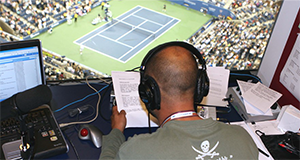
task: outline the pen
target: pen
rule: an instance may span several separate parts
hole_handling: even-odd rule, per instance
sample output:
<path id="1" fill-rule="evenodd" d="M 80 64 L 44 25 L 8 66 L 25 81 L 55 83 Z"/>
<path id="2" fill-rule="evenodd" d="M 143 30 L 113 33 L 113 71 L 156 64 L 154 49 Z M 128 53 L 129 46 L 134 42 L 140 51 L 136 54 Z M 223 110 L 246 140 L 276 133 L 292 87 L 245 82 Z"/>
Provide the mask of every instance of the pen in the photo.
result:
<path id="1" fill-rule="evenodd" d="M 297 152 L 290 144 L 285 142 L 285 143 L 280 142 L 279 145 L 280 146 L 286 149 L 288 152 L 297 154 Z"/>
<path id="2" fill-rule="evenodd" d="M 258 147 L 259 152 L 260 152 L 267 157 L 269 157 L 269 155 L 259 148 Z"/>

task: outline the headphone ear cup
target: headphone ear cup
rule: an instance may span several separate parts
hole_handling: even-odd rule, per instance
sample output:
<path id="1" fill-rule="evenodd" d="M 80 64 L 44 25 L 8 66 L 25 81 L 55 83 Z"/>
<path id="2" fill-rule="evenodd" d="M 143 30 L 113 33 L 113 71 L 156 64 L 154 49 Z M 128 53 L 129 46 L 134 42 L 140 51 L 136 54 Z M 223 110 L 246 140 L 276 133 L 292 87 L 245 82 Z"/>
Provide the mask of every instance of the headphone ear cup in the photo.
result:
<path id="1" fill-rule="evenodd" d="M 138 87 L 139 93 L 141 99 L 144 103 L 145 104 L 147 109 L 151 111 L 156 109 L 159 110 L 160 108 L 160 92 L 159 87 L 154 79 L 150 76 L 145 76 L 142 80 Z"/>
<path id="2" fill-rule="evenodd" d="M 198 70 L 198 74 L 197 78 L 196 89 L 195 91 L 194 98 L 195 103 L 201 103 L 201 102 L 203 98 L 204 97 L 208 95 L 209 89 L 209 79 L 207 75 L 206 70 Z"/>
<path id="3" fill-rule="evenodd" d="M 203 82 L 203 95 L 204 97 L 208 95 L 209 91 L 209 78 L 206 71 L 207 70 L 203 71 L 203 76 L 202 74 Z"/>

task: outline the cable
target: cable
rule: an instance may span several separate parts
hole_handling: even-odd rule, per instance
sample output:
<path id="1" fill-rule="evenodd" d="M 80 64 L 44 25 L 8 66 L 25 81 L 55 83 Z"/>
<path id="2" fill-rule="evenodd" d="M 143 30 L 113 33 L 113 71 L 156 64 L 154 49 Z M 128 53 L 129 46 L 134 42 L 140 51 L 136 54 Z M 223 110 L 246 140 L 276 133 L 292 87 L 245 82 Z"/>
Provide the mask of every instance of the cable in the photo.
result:
<path id="1" fill-rule="evenodd" d="M 101 77 L 99 77 L 100 80 L 107 84 L 110 84 L 111 82 L 111 77 L 107 77 L 105 78 L 110 78 L 110 80 L 106 80 Z"/>
<path id="2" fill-rule="evenodd" d="M 68 140 L 72 147 L 78 160 L 80 160 L 79 155 L 77 151 L 77 150 L 74 145 L 70 139 L 66 134 L 64 130 L 60 130 L 64 133 L 62 134 L 66 136 L 64 137 Z M 68 128 L 67 127 L 67 129 L 68 129 Z"/>
<path id="3" fill-rule="evenodd" d="M 79 118 L 80 114 L 77 114 L 76 119 L 77 122 L 81 121 L 90 117 L 93 115 L 94 115 L 95 111 L 95 108 L 94 107 L 90 105 L 90 106 L 93 110 L 93 112 L 91 114 L 80 119 Z M 78 126 L 76 125 L 74 125 L 75 130 L 78 132 L 79 132 Z"/>
<path id="4" fill-rule="evenodd" d="M 89 97 L 94 95 L 100 92 L 104 89 L 110 85 L 107 85 L 105 86 L 95 93 L 90 94 L 81 99 L 77 100 L 66 105 L 61 108 L 54 111 L 54 112 L 58 112 L 72 105 L 82 101 Z"/>
<path id="5" fill-rule="evenodd" d="M 263 82 L 260 80 L 261 79 L 256 76 L 250 74 L 246 74 L 234 73 L 230 73 L 230 75 L 242 76 L 246 76 L 251 77 L 256 79 L 261 83 Z"/>
<path id="6" fill-rule="evenodd" d="M 150 115 L 150 111 L 148 111 L 148 120 L 149 134 L 151 134 L 152 133 L 151 128 Z"/>
<path id="7" fill-rule="evenodd" d="M 89 115 L 80 119 L 79 120 L 79 116 L 80 114 L 77 115 L 77 121 L 80 121 L 88 118 L 92 116 L 92 114 L 93 116 L 95 112 L 95 108 L 91 105 L 90 106 L 93 110 L 93 112 Z"/>
<path id="8" fill-rule="evenodd" d="M 88 79 L 89 76 L 86 77 L 86 82 L 89 87 L 95 91 L 95 93 L 97 93 L 99 98 L 98 99 L 96 107 L 96 114 L 94 118 L 88 121 L 75 122 L 65 123 L 59 124 L 59 125 L 61 128 L 69 125 L 80 124 L 85 124 L 90 123 L 96 120 L 99 114 L 99 106 L 101 99 L 101 95 L 102 94 L 98 93 L 104 89 L 109 86 L 110 85 L 108 85 L 104 87 L 99 91 L 98 91 L 93 87 L 89 84 Z"/>
<path id="9" fill-rule="evenodd" d="M 126 70 L 126 72 L 128 72 L 135 71 L 135 70 L 140 68 L 140 66 L 136 67 L 130 70 Z"/>
<path id="10" fill-rule="evenodd" d="M 228 119 L 224 118 L 216 118 L 217 121 L 221 121 L 226 122 L 229 124 L 230 124 L 230 121 Z"/>
<path id="11" fill-rule="evenodd" d="M 91 106 L 93 105 L 87 104 L 85 105 L 84 105 L 80 107 L 73 109 L 68 110 L 69 116 L 71 117 L 75 117 L 75 116 L 84 112 L 88 111 L 89 108 L 94 106 Z"/>

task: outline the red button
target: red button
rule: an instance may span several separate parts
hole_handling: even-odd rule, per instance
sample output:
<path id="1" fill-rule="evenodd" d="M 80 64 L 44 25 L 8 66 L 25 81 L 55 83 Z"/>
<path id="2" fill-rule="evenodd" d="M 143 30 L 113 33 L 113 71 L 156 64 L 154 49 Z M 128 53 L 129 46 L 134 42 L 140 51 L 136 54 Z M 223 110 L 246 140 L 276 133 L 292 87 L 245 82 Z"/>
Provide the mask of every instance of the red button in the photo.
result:
<path id="1" fill-rule="evenodd" d="M 81 136 L 83 136 L 84 137 L 88 135 L 88 130 L 85 128 L 83 128 L 83 130 L 82 128 L 80 132 Z"/>

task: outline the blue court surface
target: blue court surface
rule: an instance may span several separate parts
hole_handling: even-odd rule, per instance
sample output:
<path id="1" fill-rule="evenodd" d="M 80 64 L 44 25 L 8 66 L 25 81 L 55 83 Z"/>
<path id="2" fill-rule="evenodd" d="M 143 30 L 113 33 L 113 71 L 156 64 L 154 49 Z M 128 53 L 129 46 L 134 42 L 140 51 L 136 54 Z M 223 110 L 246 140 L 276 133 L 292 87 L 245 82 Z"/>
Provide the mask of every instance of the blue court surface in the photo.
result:
<path id="1" fill-rule="evenodd" d="M 140 51 L 179 22 L 180 20 L 140 6 L 137 6 L 116 18 L 112 21 L 98 28 L 78 39 L 74 43 L 81 45 L 94 51 L 125 63 Z"/>

